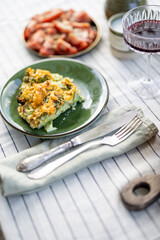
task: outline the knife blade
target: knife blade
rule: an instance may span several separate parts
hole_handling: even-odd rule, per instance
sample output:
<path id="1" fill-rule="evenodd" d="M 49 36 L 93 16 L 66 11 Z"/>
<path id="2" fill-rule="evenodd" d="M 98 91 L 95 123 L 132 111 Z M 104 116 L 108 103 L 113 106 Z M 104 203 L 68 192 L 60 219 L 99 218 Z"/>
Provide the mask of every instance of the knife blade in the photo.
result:
<path id="1" fill-rule="evenodd" d="M 39 154 L 26 158 L 20 162 L 17 166 L 17 171 L 24 172 L 29 171 L 37 167 L 51 158 L 65 151 L 74 147 L 85 143 L 92 140 L 99 138 L 108 134 L 116 130 L 124 125 L 134 118 L 137 114 L 137 110 L 132 110 L 128 112 L 119 117 L 115 120 L 111 122 L 100 125 L 89 130 L 79 135 L 67 142 L 49 150 L 43 153 Z"/>

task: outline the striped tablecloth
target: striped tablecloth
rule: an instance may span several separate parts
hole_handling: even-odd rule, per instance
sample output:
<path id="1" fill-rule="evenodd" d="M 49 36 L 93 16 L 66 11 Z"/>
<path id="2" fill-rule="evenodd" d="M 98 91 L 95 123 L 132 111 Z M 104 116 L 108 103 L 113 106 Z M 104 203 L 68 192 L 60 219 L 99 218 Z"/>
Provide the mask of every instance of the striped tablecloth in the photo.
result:
<path id="1" fill-rule="evenodd" d="M 120 191 L 123 185 L 134 178 L 146 174 L 160 174 L 160 139 L 158 134 L 156 138 L 125 154 L 96 164 L 53 184 L 49 187 L 42 191 L 31 194 L 27 196 L 4 197 L 0 194 L 0 224 L 6 240 L 33 239 L 52 240 L 56 239 L 67 240 L 77 239 L 84 240 L 92 239 L 105 240 L 109 239 L 122 240 L 126 240 L 130 239 L 137 240 L 156 240 L 160 239 L 160 199 L 145 210 L 138 212 L 129 212 L 123 205 L 120 199 Z M 109 111 L 119 106 L 133 104 L 142 108 L 144 112 L 156 125 L 160 130 L 160 98 L 155 99 L 143 100 L 140 96 L 131 94 L 127 84 L 136 75 L 143 74 L 145 69 L 145 57 L 141 56 L 133 60 L 120 60 L 111 55 L 108 33 L 108 27 L 104 12 L 104 0 L 79 0 L 75 1 L 71 0 L 57 0 L 53 1 L 49 0 L 27 0 L 23 1 L 19 0 L 6 0 L 0 3 L 1 14 L 0 15 L 0 87 L 16 72 L 23 67 L 32 63 L 39 59 L 28 52 L 23 43 L 22 36 L 23 29 L 29 18 L 33 15 L 39 12 L 43 12 L 57 6 L 68 8 L 83 9 L 89 12 L 99 23 L 102 30 L 102 39 L 98 46 L 89 53 L 77 58 L 78 59 L 95 67 L 103 74 L 106 79 L 110 89 L 110 98 L 106 110 Z M 23 135 L 9 126 L 0 117 L 0 159 L 1 159 L 40 143 L 43 140 Z M 160 75 L 160 56 L 153 56 L 151 74 L 156 76 Z M 155 79 L 158 89 L 160 86 L 160 76 Z"/>

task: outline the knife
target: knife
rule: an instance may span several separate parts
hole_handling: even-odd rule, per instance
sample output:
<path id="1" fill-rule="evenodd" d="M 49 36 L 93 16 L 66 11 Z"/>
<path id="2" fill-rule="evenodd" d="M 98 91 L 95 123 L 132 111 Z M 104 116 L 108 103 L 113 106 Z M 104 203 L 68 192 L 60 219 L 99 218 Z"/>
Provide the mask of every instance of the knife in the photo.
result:
<path id="1" fill-rule="evenodd" d="M 65 151 L 74 147 L 103 136 L 108 134 L 116 130 L 124 125 L 134 118 L 137 114 L 137 110 L 132 110 L 119 117 L 114 121 L 100 125 L 85 132 L 79 135 L 67 142 L 49 150 L 43 153 L 39 154 L 26 158 L 20 162 L 17 166 L 17 171 L 24 172 L 29 171 L 37 167 L 51 158 Z"/>

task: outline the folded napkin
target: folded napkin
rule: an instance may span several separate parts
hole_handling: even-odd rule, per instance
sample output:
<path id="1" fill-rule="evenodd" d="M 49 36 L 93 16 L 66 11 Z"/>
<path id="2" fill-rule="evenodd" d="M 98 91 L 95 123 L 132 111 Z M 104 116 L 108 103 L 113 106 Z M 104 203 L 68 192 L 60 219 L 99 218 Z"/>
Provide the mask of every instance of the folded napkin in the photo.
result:
<path id="1" fill-rule="evenodd" d="M 95 163 L 106 159 L 112 157 L 119 155 L 128 151 L 132 149 L 145 142 L 154 136 L 155 136 L 158 131 L 157 127 L 148 119 L 144 117 L 142 110 L 133 106 L 126 106 L 124 107 L 120 107 L 109 112 L 104 114 L 93 124 L 89 127 L 91 128 L 103 123 L 110 122 L 120 116 L 129 111 L 133 109 L 137 109 L 138 113 L 138 117 L 142 119 L 143 123 L 130 137 L 123 142 L 113 147 L 104 145 L 98 146 L 93 149 L 89 149 L 82 153 L 65 164 L 54 171 L 49 175 L 43 179 L 37 180 L 29 179 L 26 173 L 18 172 L 16 169 L 17 164 L 23 159 L 25 158 L 45 151 L 69 140 L 75 136 L 66 137 L 50 140 L 45 140 L 40 144 L 36 146 L 23 151 L 12 156 L 4 159 L 0 161 L 0 187 L 3 195 L 5 196 L 23 194 L 27 194 L 32 192 L 37 191 L 49 185 L 55 181 L 63 178 L 68 175 L 76 172 L 83 168 Z M 85 131 L 89 129 L 88 127 Z"/>

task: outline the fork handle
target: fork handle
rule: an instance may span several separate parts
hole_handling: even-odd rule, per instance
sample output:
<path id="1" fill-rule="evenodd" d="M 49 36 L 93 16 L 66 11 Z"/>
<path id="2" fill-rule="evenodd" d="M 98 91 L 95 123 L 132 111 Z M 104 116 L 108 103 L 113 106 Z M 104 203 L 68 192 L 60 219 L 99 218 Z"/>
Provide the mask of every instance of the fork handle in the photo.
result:
<path id="1" fill-rule="evenodd" d="M 98 140 L 97 141 L 93 141 L 88 143 L 72 152 L 47 164 L 43 166 L 41 166 L 31 171 L 27 176 L 32 179 L 40 179 L 45 177 L 52 172 L 58 168 L 63 165 L 70 160 L 81 153 L 90 148 L 92 148 L 98 145 L 103 143 L 102 141 Z"/>

